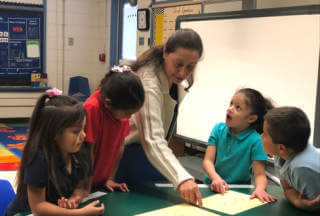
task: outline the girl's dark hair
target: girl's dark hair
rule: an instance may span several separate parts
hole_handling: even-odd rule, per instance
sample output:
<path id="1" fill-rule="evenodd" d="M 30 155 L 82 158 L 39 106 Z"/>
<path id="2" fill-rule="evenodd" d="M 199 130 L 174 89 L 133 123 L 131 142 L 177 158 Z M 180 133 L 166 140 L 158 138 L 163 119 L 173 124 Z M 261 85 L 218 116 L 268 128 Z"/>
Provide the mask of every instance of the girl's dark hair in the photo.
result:
<path id="1" fill-rule="evenodd" d="M 58 134 L 63 132 L 67 128 L 75 126 L 83 127 L 82 126 L 83 121 L 86 116 L 86 112 L 82 104 L 72 97 L 62 95 L 50 97 L 48 94 L 43 94 L 38 100 L 32 114 L 29 124 L 29 130 L 27 142 L 23 151 L 20 165 L 17 176 L 17 194 L 22 197 L 27 197 L 27 186 L 24 182 L 24 175 L 25 169 L 33 159 L 38 150 L 42 152 L 47 163 L 48 177 L 48 186 L 50 182 L 61 195 L 61 191 L 57 181 L 55 170 L 56 170 L 55 166 L 60 157 L 61 153 L 55 138 Z M 91 167 L 91 156 L 89 146 L 84 144 L 81 148 L 79 152 L 72 154 L 76 157 L 84 171 L 85 176 L 89 176 Z"/>
<path id="2" fill-rule="evenodd" d="M 145 94 L 144 89 L 142 83 L 140 79 L 136 74 L 132 72 L 131 68 L 127 66 L 114 66 L 105 76 L 102 80 L 100 86 L 101 90 L 100 95 L 103 102 L 107 97 L 111 101 L 110 104 L 112 108 L 121 110 L 136 109 L 140 108 L 143 104 L 145 99 Z M 119 69 L 113 69 L 117 67 Z"/>
<path id="3" fill-rule="evenodd" d="M 269 109 L 271 109 L 274 107 L 271 101 L 263 97 L 261 93 L 259 91 L 249 88 L 243 88 L 237 91 L 239 93 L 243 93 L 246 97 L 247 98 L 246 103 L 251 109 L 253 115 L 257 115 L 257 119 L 255 122 L 251 123 L 251 126 L 254 126 L 257 132 L 260 134 L 263 132 L 263 118 Z"/>
<path id="4" fill-rule="evenodd" d="M 174 34 L 170 36 L 165 45 L 155 46 L 151 48 L 145 52 L 133 63 L 132 68 L 133 71 L 137 71 L 141 67 L 150 63 L 154 62 L 158 68 L 164 63 L 163 55 L 163 47 L 165 46 L 167 54 L 175 52 L 178 48 L 182 48 L 197 51 L 199 55 L 199 59 L 201 57 L 203 52 L 203 48 L 202 41 L 198 33 L 191 29 L 181 29 L 177 30 Z M 193 76 L 191 75 L 188 79 L 189 86 L 184 90 L 188 90 L 193 84 Z"/>
<path id="5" fill-rule="evenodd" d="M 267 122 L 268 126 L 268 132 L 272 139 L 273 143 L 278 144 L 282 144 L 290 148 L 296 152 L 301 152 L 306 148 L 310 134 L 310 124 L 307 115 L 300 109 L 296 107 L 280 107 L 269 110 L 263 119 Z"/>

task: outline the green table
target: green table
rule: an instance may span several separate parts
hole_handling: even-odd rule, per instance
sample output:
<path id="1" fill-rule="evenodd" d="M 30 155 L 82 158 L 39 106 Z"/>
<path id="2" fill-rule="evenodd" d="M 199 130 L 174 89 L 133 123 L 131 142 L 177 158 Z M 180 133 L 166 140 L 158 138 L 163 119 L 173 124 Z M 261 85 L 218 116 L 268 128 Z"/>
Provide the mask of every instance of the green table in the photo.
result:
<path id="1" fill-rule="evenodd" d="M 183 201 L 178 193 L 175 192 L 172 187 L 157 187 L 151 183 L 146 184 L 136 185 L 129 185 L 130 191 L 129 193 L 125 193 L 117 191 L 113 192 L 107 192 L 108 194 L 100 198 L 100 201 L 104 203 L 105 207 L 105 211 L 103 215 L 108 216 L 130 216 L 141 213 L 166 207 L 177 204 L 183 203 Z M 312 214 L 312 213 L 302 211 L 296 208 L 287 201 L 284 197 L 282 190 L 279 186 L 268 186 L 267 192 L 278 198 L 277 202 L 260 206 L 238 214 L 238 216 L 306 216 L 317 215 L 316 213 Z M 200 188 L 201 193 L 203 198 L 214 194 L 207 188 Z M 245 188 L 240 188 L 238 189 L 230 189 L 232 190 L 248 194 L 252 193 L 253 189 Z M 223 216 L 227 216 L 229 215 L 222 212 L 206 209 L 206 210 Z M 89 200 L 86 204 L 93 200 Z"/>
<path id="2" fill-rule="evenodd" d="M 157 187 L 150 183 L 151 184 L 145 184 L 130 186 L 130 193 L 114 192 L 110 192 L 99 200 L 105 204 L 105 211 L 104 215 L 109 216 L 131 216 L 140 213 L 162 208 L 181 203 L 184 203 L 179 194 L 174 191 L 173 188 Z M 281 188 L 277 186 L 269 186 L 266 191 L 278 198 L 278 201 L 274 203 L 264 205 L 238 214 L 240 216 L 300 216 L 317 215 L 299 210 L 292 205 L 285 199 Z M 209 196 L 213 194 L 208 188 L 199 188 L 203 197 Z M 253 189 L 244 188 L 240 189 L 231 189 L 240 192 L 249 194 L 253 193 Z M 224 216 L 229 215 L 227 214 L 208 209 L 207 210 Z"/>

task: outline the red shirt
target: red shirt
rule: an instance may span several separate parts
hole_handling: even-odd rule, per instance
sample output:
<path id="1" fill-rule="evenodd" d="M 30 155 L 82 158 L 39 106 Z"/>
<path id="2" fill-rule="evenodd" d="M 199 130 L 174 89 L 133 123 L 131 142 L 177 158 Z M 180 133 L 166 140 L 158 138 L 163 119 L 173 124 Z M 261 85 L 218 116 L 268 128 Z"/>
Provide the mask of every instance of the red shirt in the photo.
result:
<path id="1" fill-rule="evenodd" d="M 115 119 L 109 111 L 104 107 L 100 101 L 100 89 L 99 89 L 89 97 L 84 104 L 84 106 L 87 112 L 86 138 L 86 142 L 87 141 L 95 144 L 94 152 L 93 179 L 93 185 L 99 185 L 104 184 L 109 177 L 118 155 L 120 147 L 123 142 L 124 138 L 129 134 L 129 123 L 128 119 L 123 119 L 119 120 Z"/>

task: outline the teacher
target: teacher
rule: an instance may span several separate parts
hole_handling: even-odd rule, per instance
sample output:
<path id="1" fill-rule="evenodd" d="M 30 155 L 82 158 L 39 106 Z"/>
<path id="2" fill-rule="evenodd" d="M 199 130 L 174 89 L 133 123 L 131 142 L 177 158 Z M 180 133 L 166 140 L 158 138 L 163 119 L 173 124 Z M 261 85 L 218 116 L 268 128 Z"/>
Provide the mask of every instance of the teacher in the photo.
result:
<path id="1" fill-rule="evenodd" d="M 175 127 L 178 105 L 182 98 L 183 92 L 188 90 L 193 85 L 193 73 L 202 54 L 203 50 L 202 42 L 200 37 L 196 32 L 191 29 L 180 29 L 175 32 L 167 41 L 164 45 L 156 46 L 151 48 L 142 54 L 132 65 L 132 70 L 138 74 L 143 84 L 145 92 L 145 101 L 144 105 L 140 111 L 132 116 L 130 120 L 130 133 L 125 141 L 127 145 L 121 162 L 118 170 L 117 177 L 118 181 L 130 183 L 138 181 L 155 181 L 163 179 L 163 176 L 171 182 L 184 200 L 202 206 L 202 198 L 198 187 L 194 179 L 183 167 L 168 146 L 168 142 L 172 134 Z M 182 88 L 182 82 L 187 84 Z"/>

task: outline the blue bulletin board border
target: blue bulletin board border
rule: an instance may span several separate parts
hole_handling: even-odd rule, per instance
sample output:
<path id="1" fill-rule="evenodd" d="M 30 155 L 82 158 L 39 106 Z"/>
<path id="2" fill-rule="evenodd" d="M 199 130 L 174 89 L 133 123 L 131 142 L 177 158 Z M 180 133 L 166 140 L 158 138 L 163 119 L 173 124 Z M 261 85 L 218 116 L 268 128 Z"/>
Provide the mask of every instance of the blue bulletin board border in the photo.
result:
<path id="1" fill-rule="evenodd" d="M 204 14 L 190 15 L 178 16 L 176 22 L 176 29 L 180 29 L 181 22 L 208 20 L 231 19 L 240 18 L 238 19 L 245 18 L 257 17 L 280 16 L 296 15 L 313 14 L 320 14 L 320 5 L 309 5 L 305 6 L 287 7 L 279 8 L 275 8 L 248 10 L 236 11 L 226 12 L 210 13 Z M 313 129 L 314 133 L 313 143 L 316 147 L 320 148 L 320 85 L 320 47 L 319 49 L 318 74 L 317 94 L 316 97 L 314 127 Z M 204 147 L 206 147 L 206 142 L 205 142 L 175 133 L 174 137 L 178 138 L 186 142 Z"/>
<path id="2" fill-rule="evenodd" d="M 10 16 L 14 18 L 19 21 L 20 18 L 24 18 L 27 20 L 28 17 L 32 17 L 35 21 L 36 19 L 40 20 L 33 23 L 35 30 L 39 32 L 39 38 L 28 38 L 28 47 L 29 55 L 26 50 L 22 56 L 23 59 L 25 54 L 29 56 L 26 61 L 29 68 L 20 74 L 12 72 L 12 70 L 6 69 L 11 67 L 6 65 L 5 66 L 1 65 L 0 70 L 2 72 L 0 75 L 0 91 L 10 91 L 11 87 L 15 91 L 18 89 L 22 90 L 25 87 L 31 87 L 31 81 L 30 77 L 32 72 L 35 72 L 41 74 L 46 74 L 46 67 L 44 59 L 46 55 L 45 50 L 45 24 L 46 20 L 45 13 L 46 0 L 45 0 L 42 5 L 15 4 L 10 3 L 0 4 L 0 15 L 8 17 Z M 17 64 L 17 71 L 19 71 L 19 67 L 22 61 L 18 59 L 16 63 L 12 63 L 13 66 Z M 30 62 L 34 62 L 37 63 L 37 69 L 33 70 Z M 31 23 L 31 21 L 25 21 L 26 25 Z M 17 45 L 22 42 L 15 42 L 16 47 Z M 9 50 L 7 54 L 9 60 Z M 13 29 L 8 29 L 8 33 L 11 30 Z M 29 51 L 33 49 L 33 53 Z M 8 44 L 8 50 L 9 48 L 9 42 Z"/>

